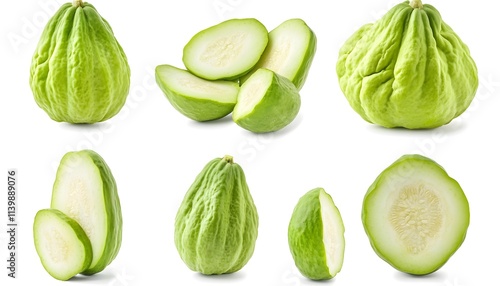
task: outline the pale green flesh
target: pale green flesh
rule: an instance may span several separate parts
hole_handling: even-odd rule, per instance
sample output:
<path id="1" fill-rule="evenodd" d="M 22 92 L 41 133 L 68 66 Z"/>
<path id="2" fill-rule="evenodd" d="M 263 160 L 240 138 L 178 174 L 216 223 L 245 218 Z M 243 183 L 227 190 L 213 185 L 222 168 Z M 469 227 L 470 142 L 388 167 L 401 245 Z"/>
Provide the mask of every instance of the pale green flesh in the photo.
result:
<path id="1" fill-rule="evenodd" d="M 157 73 L 160 78 L 163 85 L 177 94 L 182 96 L 209 100 L 224 103 L 236 103 L 236 100 L 239 88 L 237 83 L 226 81 L 208 81 L 191 74 L 190 72 L 167 65 L 162 65 L 157 67 Z"/>
<path id="2" fill-rule="evenodd" d="M 78 222 L 85 231 L 92 244 L 93 256 L 92 265 L 88 268 L 93 268 L 99 261 L 106 247 L 107 229 L 107 215 L 104 201 L 102 180 L 99 170 L 95 165 L 92 159 L 84 154 L 76 153 L 68 153 L 62 160 L 57 173 L 56 180 L 54 184 L 51 207 L 60 210 Z"/>
<path id="3" fill-rule="evenodd" d="M 307 76 L 308 68 L 304 67 L 311 61 L 315 51 L 315 36 L 309 27 L 301 19 L 292 19 L 285 22 L 269 33 L 269 42 L 264 53 L 254 69 L 262 68 L 266 68 L 275 72 L 287 78 L 297 85 L 299 81 L 303 82 L 303 80 L 298 78 Z M 241 81 L 245 81 L 249 76 L 248 73 Z M 309 51 L 310 48 L 314 51 Z M 305 71 L 301 70 L 303 67 Z M 302 86 L 296 86 L 299 88 Z"/>
<path id="4" fill-rule="evenodd" d="M 264 73 L 254 74 L 251 81 L 241 87 L 240 93 L 238 95 L 238 101 L 233 112 L 235 118 L 240 118 L 245 116 L 249 114 L 254 110 L 255 106 L 259 104 L 265 95 L 272 82 L 273 77 L 272 73 Z"/>
<path id="5" fill-rule="evenodd" d="M 241 86 L 236 105 L 233 111 L 233 121 L 243 128 L 255 133 L 262 133 L 278 131 L 291 123 L 295 118 L 299 111 L 301 103 L 300 95 L 295 85 L 288 79 L 268 69 L 262 68 L 252 74 L 250 78 Z"/>
<path id="6" fill-rule="evenodd" d="M 344 227 L 342 219 L 338 210 L 334 204 L 330 196 L 329 196 L 324 192 L 320 192 L 319 198 L 321 207 L 321 214 L 323 226 L 323 240 L 326 256 L 326 260 L 330 275 L 335 276 L 341 269 L 343 264 L 345 243 L 344 236 Z"/>
<path id="7" fill-rule="evenodd" d="M 410 167 L 401 165 L 389 168 L 378 181 L 376 185 L 365 199 L 363 210 L 363 222 L 367 233 L 374 249 L 382 258 L 399 270 L 412 274 L 421 275 L 432 273 L 441 267 L 451 256 L 463 242 L 469 223 L 469 209 L 467 200 L 458 184 L 452 179 L 444 175 L 442 169 L 417 162 Z M 401 173 L 411 171 L 411 175 L 402 177 Z"/>
<path id="8" fill-rule="evenodd" d="M 74 227 L 65 220 L 60 217 L 62 213 L 58 215 L 51 210 L 42 210 L 37 213 L 35 220 L 33 229 L 36 249 L 44 267 L 50 275 L 59 280 L 67 280 L 84 270 L 88 266 L 87 262 L 90 262 L 86 248 L 91 248 L 90 244 L 86 245 L 79 237 L 85 235 L 82 229 Z"/>
<path id="9" fill-rule="evenodd" d="M 265 27 L 258 21 L 254 19 L 232 19 L 206 29 L 200 32 L 193 37 L 184 48 L 183 61 L 188 70 L 200 77 L 211 80 L 222 79 L 232 79 L 237 78 L 250 70 L 259 60 L 268 42 L 268 33 Z"/>

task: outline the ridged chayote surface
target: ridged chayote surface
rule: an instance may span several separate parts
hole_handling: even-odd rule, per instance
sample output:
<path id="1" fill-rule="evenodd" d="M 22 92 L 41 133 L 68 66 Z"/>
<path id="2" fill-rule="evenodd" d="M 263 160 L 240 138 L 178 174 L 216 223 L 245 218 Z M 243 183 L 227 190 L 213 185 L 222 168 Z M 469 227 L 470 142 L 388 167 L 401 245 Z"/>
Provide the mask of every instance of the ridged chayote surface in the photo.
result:
<path id="1" fill-rule="evenodd" d="M 232 161 L 232 157 L 226 156 L 222 158 L 218 158 L 209 162 L 197 177 L 187 193 L 178 211 L 175 221 L 175 244 L 182 259 L 191 270 L 206 274 L 219 274 L 236 272 L 242 268 L 252 256 L 258 232 L 258 214 L 247 185 L 245 176 L 241 167 Z"/>
<path id="2" fill-rule="evenodd" d="M 465 111 L 472 101 L 478 86 L 478 78 L 476 65 L 470 55 L 468 48 L 454 31 L 443 21 L 439 12 L 433 6 L 416 1 L 406 1 L 397 5 L 375 23 L 365 25 L 352 35 L 340 50 L 337 69 L 340 86 L 353 109 L 369 122 L 390 128 L 399 127 L 414 129 L 435 128 L 448 123 Z"/>
<path id="3" fill-rule="evenodd" d="M 32 60 L 30 76 L 30 85 L 37 103 L 52 119 L 59 122 L 80 123 L 93 123 L 106 120 L 118 113 L 124 104 L 129 90 L 130 80 L 130 71 L 127 59 L 110 26 L 99 14 L 91 4 L 74 1 L 78 4 L 65 3 L 48 22 L 42 34 Z"/>

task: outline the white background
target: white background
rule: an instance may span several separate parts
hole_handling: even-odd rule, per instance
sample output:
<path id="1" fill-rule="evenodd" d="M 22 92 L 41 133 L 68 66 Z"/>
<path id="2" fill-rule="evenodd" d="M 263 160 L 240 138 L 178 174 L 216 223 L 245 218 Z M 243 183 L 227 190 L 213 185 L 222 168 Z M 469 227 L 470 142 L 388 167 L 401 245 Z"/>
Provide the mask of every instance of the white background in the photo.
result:
<path id="1" fill-rule="evenodd" d="M 31 228 L 36 211 L 50 206 L 51 190 L 59 160 L 67 151 L 90 148 L 102 155 L 111 168 L 118 185 L 124 219 L 122 248 L 115 261 L 103 272 L 91 277 L 77 277 L 69 282 L 98 285 L 314 285 L 296 270 L 287 245 L 287 227 L 293 208 L 300 197 L 310 189 L 321 186 L 331 194 L 344 219 L 346 244 L 343 269 L 332 282 L 336 285 L 438 285 L 447 286 L 470 285 L 497 285 L 500 255 L 498 165 L 500 158 L 498 129 L 500 84 L 499 5 L 496 1 L 454 1 L 434 0 L 430 3 L 439 9 L 444 19 L 468 45 L 479 69 L 480 85 L 474 102 L 467 112 L 447 126 L 428 131 L 389 130 L 366 123 L 351 109 L 339 88 L 335 69 L 339 47 L 359 26 L 377 19 L 398 1 L 380 0 L 339 1 L 241 0 L 165 1 L 113 1 L 95 0 L 91 2 L 110 24 L 128 57 L 132 72 L 131 89 L 126 105 L 117 116 L 101 124 L 79 126 L 53 122 L 35 103 L 28 83 L 31 58 L 45 23 L 62 2 L 54 0 L 4 1 L 0 10 L 1 149 L 0 158 L 1 182 L 0 285 L 63 285 L 44 271 L 34 248 Z M 318 40 L 317 52 L 306 84 L 302 90 L 302 105 L 299 115 L 291 125 L 279 132 L 263 135 L 252 134 L 233 123 L 230 117 L 214 122 L 198 123 L 190 120 L 174 110 L 154 82 L 154 66 L 166 63 L 181 67 L 182 48 L 193 34 L 226 18 L 256 17 L 270 30 L 289 18 L 303 18 L 316 33 Z M 380 259 L 371 249 L 360 220 L 362 200 L 366 190 L 380 172 L 400 156 L 409 153 L 423 154 L 437 161 L 461 184 L 470 202 L 471 222 L 465 242 L 444 267 L 434 274 L 424 277 L 413 277 L 400 273 Z M 197 174 L 208 161 L 229 153 L 243 168 L 260 216 L 259 234 L 254 255 L 247 265 L 238 273 L 213 277 L 202 276 L 189 270 L 180 259 L 173 242 L 174 217 L 185 193 Z M 18 280 L 8 279 L 4 265 L 7 257 L 5 225 L 6 217 L 6 172 L 8 168 L 18 168 L 19 189 Z"/>

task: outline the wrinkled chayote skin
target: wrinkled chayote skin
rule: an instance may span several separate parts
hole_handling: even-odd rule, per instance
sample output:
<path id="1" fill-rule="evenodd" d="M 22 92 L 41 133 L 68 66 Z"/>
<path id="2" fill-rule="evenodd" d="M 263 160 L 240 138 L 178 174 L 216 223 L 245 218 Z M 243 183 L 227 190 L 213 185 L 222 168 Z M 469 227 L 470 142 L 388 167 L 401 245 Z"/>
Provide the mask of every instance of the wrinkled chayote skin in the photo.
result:
<path id="1" fill-rule="evenodd" d="M 48 22 L 42 34 L 32 60 L 30 76 L 30 85 L 37 103 L 52 119 L 59 122 L 80 123 L 92 123 L 104 121 L 116 115 L 125 103 L 130 84 L 130 70 L 126 56 L 116 39 L 109 24 L 102 18 L 91 4 L 78 1 L 72 3 L 65 3 Z"/>
<path id="2" fill-rule="evenodd" d="M 197 177 L 187 193 L 178 211 L 175 221 L 175 244 L 182 259 L 190 269 L 208 275 L 230 273 L 240 270 L 249 260 L 253 254 L 258 232 L 258 214 L 246 182 L 245 176 L 241 167 L 233 161 L 230 155 L 223 158 L 218 158 L 209 162 Z"/>
<path id="3" fill-rule="evenodd" d="M 434 128 L 445 125 L 465 111 L 472 101 L 478 87 L 477 69 L 468 48 L 448 25 L 442 21 L 440 13 L 431 5 L 422 5 L 420 0 L 404 2 L 395 6 L 377 22 L 363 26 L 348 39 L 340 51 L 337 66 L 337 72 L 341 89 L 352 107 L 366 121 L 389 128 L 400 127 L 411 129 L 421 129 Z"/>

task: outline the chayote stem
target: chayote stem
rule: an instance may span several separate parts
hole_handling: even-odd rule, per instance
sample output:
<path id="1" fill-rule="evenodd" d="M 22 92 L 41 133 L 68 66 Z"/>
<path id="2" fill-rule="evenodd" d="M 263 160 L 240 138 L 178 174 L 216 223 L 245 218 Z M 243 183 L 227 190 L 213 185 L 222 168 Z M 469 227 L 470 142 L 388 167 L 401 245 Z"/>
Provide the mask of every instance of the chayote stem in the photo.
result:
<path id="1" fill-rule="evenodd" d="M 82 7 L 83 5 L 83 0 L 74 0 L 73 2 L 73 6 L 76 7 Z"/>
<path id="2" fill-rule="evenodd" d="M 233 162 L 233 157 L 229 155 L 225 155 L 223 159 L 224 160 L 228 163 L 232 164 Z"/>
<path id="3" fill-rule="evenodd" d="M 423 8 L 423 5 L 421 0 L 411 0 L 410 5 L 412 8 L 417 9 L 417 8 L 419 9 Z"/>

